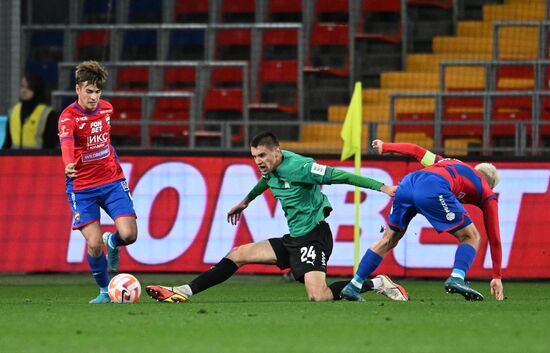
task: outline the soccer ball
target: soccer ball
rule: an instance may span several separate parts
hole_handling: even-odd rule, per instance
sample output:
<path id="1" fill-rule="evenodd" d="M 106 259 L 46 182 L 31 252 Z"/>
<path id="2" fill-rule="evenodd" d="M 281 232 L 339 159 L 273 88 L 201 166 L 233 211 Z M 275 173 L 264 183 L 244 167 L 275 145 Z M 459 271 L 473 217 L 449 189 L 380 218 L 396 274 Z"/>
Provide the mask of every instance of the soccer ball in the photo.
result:
<path id="1" fill-rule="evenodd" d="M 108 289 L 108 293 L 110 298 L 113 303 L 119 303 L 130 304 L 135 303 L 139 299 L 141 292 L 141 287 L 140 283 L 137 278 L 130 274 L 126 273 L 121 273 L 112 278 L 109 284 Z"/>

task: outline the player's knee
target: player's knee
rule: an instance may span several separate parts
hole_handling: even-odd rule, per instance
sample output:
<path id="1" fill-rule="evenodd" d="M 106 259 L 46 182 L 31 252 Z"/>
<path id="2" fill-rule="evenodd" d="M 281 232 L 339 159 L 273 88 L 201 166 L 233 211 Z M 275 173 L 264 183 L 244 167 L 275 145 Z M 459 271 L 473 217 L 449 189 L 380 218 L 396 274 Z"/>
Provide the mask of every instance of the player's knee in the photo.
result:
<path id="1" fill-rule="evenodd" d="M 87 246 L 88 244 L 88 250 L 89 254 L 93 256 L 93 257 L 97 257 L 101 255 L 103 252 L 103 245 L 102 241 L 98 240 L 89 240 Z"/>
<path id="2" fill-rule="evenodd" d="M 478 249 L 480 244 L 481 238 L 481 237 L 478 231 L 477 230 L 473 232 L 472 233 L 470 237 L 471 241 L 474 246 L 475 249 Z"/>
<path id="3" fill-rule="evenodd" d="M 231 260 L 239 266 L 242 264 L 243 260 L 243 246 L 235 246 L 237 247 L 233 247 L 227 255 L 226 257 Z"/>
<path id="4" fill-rule="evenodd" d="M 129 245 L 133 243 L 137 240 L 137 227 L 123 227 L 122 229 L 118 229 L 119 237 L 123 240 L 126 245 Z"/>
<path id="5" fill-rule="evenodd" d="M 124 233 L 119 233 L 121 237 L 121 238 L 126 244 L 127 245 L 134 243 L 137 239 L 137 231 L 132 231 Z"/>

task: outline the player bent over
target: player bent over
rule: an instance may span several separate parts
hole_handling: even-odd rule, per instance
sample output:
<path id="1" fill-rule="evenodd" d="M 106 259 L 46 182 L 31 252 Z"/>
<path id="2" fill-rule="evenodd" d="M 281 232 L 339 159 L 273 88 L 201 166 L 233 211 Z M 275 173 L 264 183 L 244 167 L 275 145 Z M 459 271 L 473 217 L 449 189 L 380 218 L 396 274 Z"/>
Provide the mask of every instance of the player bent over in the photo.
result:
<path id="1" fill-rule="evenodd" d="M 325 220 L 333 210 L 327 198 L 320 190 L 320 184 L 349 184 L 380 191 L 392 196 L 396 188 L 387 186 L 375 180 L 316 163 L 313 159 L 281 149 L 275 135 L 269 132 L 264 132 L 254 137 L 250 143 L 252 156 L 262 176 L 259 182 L 243 200 L 228 212 L 228 221 L 235 226 L 250 202 L 269 188 L 282 205 L 290 233 L 280 238 L 275 238 L 235 247 L 214 267 L 200 275 L 188 284 L 177 287 L 170 287 L 151 285 L 146 288 L 147 293 L 156 300 L 167 302 L 183 302 L 188 300 L 194 295 L 228 279 L 242 266 L 248 264 L 265 264 L 276 265 L 281 269 L 290 268 L 295 279 L 304 283 L 308 299 L 314 301 L 340 300 L 340 292 L 348 282 L 342 281 L 326 286 L 326 269 L 333 247 L 333 239 L 330 227 Z M 395 300 L 407 300 L 408 296 L 405 290 L 385 276 L 379 276 L 371 281 L 367 281 L 363 287 L 364 291 L 373 289 Z"/>
<path id="2" fill-rule="evenodd" d="M 137 237 L 137 229 L 135 212 L 127 183 L 114 148 L 110 143 L 110 118 L 113 114 L 113 106 L 108 102 L 100 99 L 103 87 L 106 81 L 107 73 L 101 65 L 94 61 L 85 61 L 78 65 L 75 72 L 77 101 L 65 108 L 58 119 L 58 127 L 66 178 L 66 190 L 73 217 L 73 228 L 81 231 L 88 245 L 87 259 L 94 277 L 100 289 L 100 294 L 89 303 L 110 303 L 107 289 L 109 281 L 108 266 L 114 271 L 118 271 L 119 255 L 118 247 L 134 243 Z M 100 206 L 115 222 L 116 232 L 101 234 L 100 222 Z M 102 250 L 105 243 L 108 253 L 107 260 Z"/>
<path id="3" fill-rule="evenodd" d="M 394 248 L 403 236 L 412 218 L 418 213 L 422 214 L 438 232 L 449 232 L 458 239 L 460 243 L 456 251 L 452 273 L 445 283 L 445 290 L 449 293 L 458 293 L 468 300 L 484 300 L 483 295 L 470 287 L 464 279 L 476 255 L 480 242 L 480 234 L 462 204 L 473 204 L 482 210 L 493 263 L 493 277 L 490 283 L 490 290 L 497 300 L 504 300 L 501 267 L 502 252 L 499 228 L 497 199 L 492 189 L 498 184 L 499 178 L 496 168 L 492 164 L 482 163 L 472 167 L 456 159 L 446 159 L 414 144 L 406 143 L 384 143 L 380 140 L 374 140 L 371 146 L 380 153 L 395 152 L 415 157 L 426 168 L 407 174 L 399 184 L 389 216 L 388 228 L 382 238 L 377 242 L 364 254 L 354 278 L 342 291 L 342 297 L 349 300 L 360 301 L 364 299 L 359 295 L 363 282 L 378 266 L 387 252 Z"/>

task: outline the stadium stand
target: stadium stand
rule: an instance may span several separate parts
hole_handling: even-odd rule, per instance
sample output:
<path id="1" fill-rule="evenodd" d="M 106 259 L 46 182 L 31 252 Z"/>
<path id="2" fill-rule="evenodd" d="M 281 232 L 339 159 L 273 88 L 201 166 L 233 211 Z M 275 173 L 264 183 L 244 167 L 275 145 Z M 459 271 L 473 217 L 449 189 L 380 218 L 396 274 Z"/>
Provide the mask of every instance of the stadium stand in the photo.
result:
<path id="1" fill-rule="evenodd" d="M 102 61 L 106 58 L 109 58 L 110 52 L 110 45 L 111 39 L 109 31 L 88 31 L 84 30 L 77 33 L 76 53 L 76 60 L 97 60 Z"/>
<path id="2" fill-rule="evenodd" d="M 218 60 L 250 60 L 251 54 L 251 36 L 252 28 L 240 28 L 238 29 L 220 29 L 216 31 L 216 45 L 215 49 L 216 51 L 215 58 Z"/>
<path id="3" fill-rule="evenodd" d="M 293 23 L 302 22 L 302 0 L 270 0 L 268 7 L 268 22 L 280 22 L 284 23 L 288 22 Z"/>
<path id="4" fill-rule="evenodd" d="M 256 0 L 241 0 L 237 1 L 229 0 L 223 0 L 221 17 L 223 22 L 230 23 L 252 23 L 255 21 L 256 9 Z"/>
<path id="5" fill-rule="evenodd" d="M 176 0 L 174 13 L 176 22 L 187 23 L 208 23 L 209 19 L 209 13 L 208 0 L 196 0 L 192 1 L 186 0 Z"/>
<path id="6" fill-rule="evenodd" d="M 153 124 L 150 129 L 150 137 L 152 145 L 182 146 L 188 144 L 189 128 L 188 122 L 190 117 L 190 100 L 187 98 L 157 98 L 154 111 L 152 117 L 153 123 L 160 122 L 167 123 L 162 125 L 157 125 Z M 175 122 L 175 124 L 169 124 Z M 177 124 L 179 121 L 180 125 Z"/>
<path id="7" fill-rule="evenodd" d="M 275 126 L 274 122 L 281 121 L 286 127 L 280 131 L 306 148 L 313 146 L 309 129 L 324 131 L 328 139 L 338 139 L 331 126 L 342 122 L 354 80 L 362 79 L 365 128 L 370 135 L 391 139 L 424 135 L 440 151 L 450 148 L 472 153 L 470 146 L 481 144 L 483 149 L 496 145 L 516 152 L 527 146 L 545 145 L 549 128 L 545 91 L 548 87 L 548 25 L 545 21 L 545 1 L 508 0 L 501 4 L 486 4 L 477 7 L 478 16 L 456 9 L 449 0 L 351 0 L 317 0 L 313 2 L 281 0 L 198 1 L 168 0 L 159 1 L 129 0 L 120 2 L 77 0 L 73 6 L 60 7 L 59 13 L 42 23 L 33 15 L 24 26 L 26 68 L 46 77 L 50 88 L 69 88 L 75 83 L 53 63 L 87 59 L 132 62 L 131 67 L 114 67 L 112 88 L 120 92 L 192 92 L 197 125 L 225 120 L 224 124 L 239 126 L 239 135 L 248 136 L 251 131 Z M 213 61 L 244 60 L 249 74 L 245 77 L 239 68 L 223 66 L 201 69 L 203 63 Z M 167 113 L 168 105 L 149 103 L 150 109 L 140 111 L 142 123 Z M 167 67 L 155 65 L 147 72 L 147 63 L 139 69 L 139 63 L 173 62 Z M 183 67 L 171 66 L 182 60 L 196 62 Z M 33 10 L 50 10 L 33 0 Z M 218 126 L 206 129 L 222 132 L 221 121 Z M 429 37 L 430 48 L 421 42 Z M 451 140 L 456 147 L 448 147 Z"/>

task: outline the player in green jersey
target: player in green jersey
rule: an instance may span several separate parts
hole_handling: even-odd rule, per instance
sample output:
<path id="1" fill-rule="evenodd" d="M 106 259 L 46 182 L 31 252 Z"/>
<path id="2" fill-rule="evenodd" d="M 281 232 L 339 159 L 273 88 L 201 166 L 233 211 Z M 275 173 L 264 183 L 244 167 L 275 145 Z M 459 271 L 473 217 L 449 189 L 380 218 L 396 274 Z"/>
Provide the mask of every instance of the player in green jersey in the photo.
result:
<path id="1" fill-rule="evenodd" d="M 340 292 L 347 282 L 342 281 L 326 286 L 326 268 L 333 246 L 333 237 L 329 226 L 325 221 L 332 210 L 330 202 L 320 189 L 321 184 L 348 184 L 383 192 L 392 197 L 395 193 L 396 186 L 387 186 L 376 180 L 340 170 L 329 166 L 318 164 L 311 158 L 281 149 L 276 136 L 268 131 L 254 137 L 250 143 L 251 153 L 258 168 L 262 175 L 261 179 L 245 198 L 228 212 L 227 220 L 235 226 L 250 202 L 269 188 L 282 205 L 290 233 L 278 238 L 273 238 L 235 247 L 216 265 L 187 284 L 177 287 L 171 287 L 152 285 L 146 288 L 147 293 L 156 300 L 166 302 L 186 302 L 194 295 L 228 279 L 242 266 L 248 264 L 265 264 L 276 265 L 281 269 L 290 268 L 295 279 L 304 283 L 308 299 L 314 301 L 340 300 Z M 409 300 L 405 290 L 385 276 L 381 275 L 365 283 L 364 290 L 375 290 L 395 300 Z"/>

